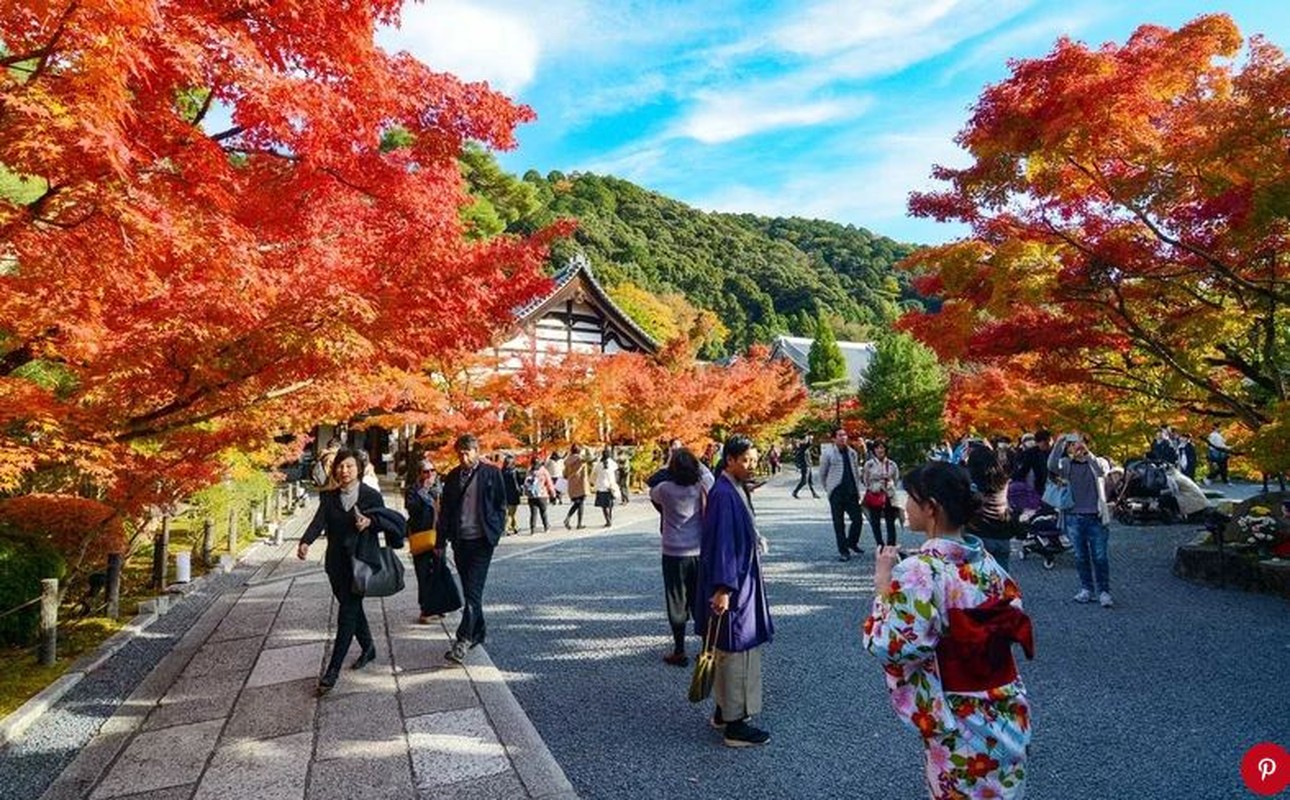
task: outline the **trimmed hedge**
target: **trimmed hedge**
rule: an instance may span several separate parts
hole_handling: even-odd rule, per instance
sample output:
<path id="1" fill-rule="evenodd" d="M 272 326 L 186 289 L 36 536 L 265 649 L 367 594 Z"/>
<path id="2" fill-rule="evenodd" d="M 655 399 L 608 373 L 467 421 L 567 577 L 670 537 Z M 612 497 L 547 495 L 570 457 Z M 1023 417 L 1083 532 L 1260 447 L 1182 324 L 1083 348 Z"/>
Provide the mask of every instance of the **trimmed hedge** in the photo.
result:
<path id="1" fill-rule="evenodd" d="M 31 537 L 7 535 L 0 535 L 0 613 L 40 596 L 42 578 L 56 578 L 62 580 L 66 572 L 66 565 L 62 556 L 50 546 Z M 26 645 L 34 642 L 38 633 L 40 608 L 38 604 L 0 619 L 0 645 Z"/>

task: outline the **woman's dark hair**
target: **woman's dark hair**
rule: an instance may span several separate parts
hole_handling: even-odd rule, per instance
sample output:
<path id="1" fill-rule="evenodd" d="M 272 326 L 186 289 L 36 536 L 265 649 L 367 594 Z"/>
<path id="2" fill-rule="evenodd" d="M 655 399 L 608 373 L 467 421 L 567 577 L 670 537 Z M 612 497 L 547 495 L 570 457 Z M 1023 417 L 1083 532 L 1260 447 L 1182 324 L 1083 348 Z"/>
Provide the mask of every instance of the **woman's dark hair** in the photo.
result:
<path id="1" fill-rule="evenodd" d="M 503 468 L 514 468 L 516 460 L 514 454 L 506 454 L 503 459 Z"/>
<path id="2" fill-rule="evenodd" d="M 607 465 L 611 458 L 611 451 L 609 448 L 605 448 L 602 452 L 601 459 L 601 463 Z"/>
<path id="3" fill-rule="evenodd" d="M 870 453 L 880 447 L 889 452 L 889 449 L 887 441 L 883 439 L 874 439 L 869 446 Z"/>
<path id="4" fill-rule="evenodd" d="M 999 453 L 983 443 L 975 443 L 969 446 L 965 463 L 973 485 L 981 492 L 996 492 L 1007 487 L 1008 473 Z"/>
<path id="5" fill-rule="evenodd" d="M 691 486 L 699 482 L 701 475 L 700 467 L 697 457 L 685 447 L 673 452 L 668 466 L 671 482 L 681 486 Z"/>
<path id="6" fill-rule="evenodd" d="M 903 486 L 908 495 L 920 503 L 934 502 L 942 509 L 947 523 L 955 528 L 960 528 L 979 512 L 982 500 L 979 494 L 973 490 L 968 470 L 945 462 L 935 461 L 918 466 L 904 477 Z"/>
<path id="7" fill-rule="evenodd" d="M 358 470 L 358 477 L 360 481 L 366 472 L 367 460 L 366 452 L 358 449 L 342 448 L 336 452 L 331 464 L 331 477 L 335 478 L 340 465 L 344 461 L 348 459 L 355 459 Z"/>

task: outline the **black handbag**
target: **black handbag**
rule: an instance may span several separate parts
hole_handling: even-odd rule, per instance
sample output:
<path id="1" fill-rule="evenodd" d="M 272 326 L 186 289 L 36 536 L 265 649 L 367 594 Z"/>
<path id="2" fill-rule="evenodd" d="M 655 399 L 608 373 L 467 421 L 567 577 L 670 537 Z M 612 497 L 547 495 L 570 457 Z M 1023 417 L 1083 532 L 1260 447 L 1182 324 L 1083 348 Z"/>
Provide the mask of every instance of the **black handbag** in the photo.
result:
<path id="1" fill-rule="evenodd" d="M 394 550 L 387 547 L 379 547 L 375 549 L 379 564 L 375 566 L 356 556 L 352 558 L 353 578 L 351 587 L 354 594 L 364 597 L 387 597 L 396 594 L 405 587 L 404 566 Z"/>

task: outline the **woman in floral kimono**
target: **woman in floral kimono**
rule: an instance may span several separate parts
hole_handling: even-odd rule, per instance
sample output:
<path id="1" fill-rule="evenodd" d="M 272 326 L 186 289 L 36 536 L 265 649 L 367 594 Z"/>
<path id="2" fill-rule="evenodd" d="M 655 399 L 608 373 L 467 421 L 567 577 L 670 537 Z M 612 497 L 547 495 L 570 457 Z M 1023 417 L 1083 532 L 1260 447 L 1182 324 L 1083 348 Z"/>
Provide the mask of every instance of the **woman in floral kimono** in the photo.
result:
<path id="1" fill-rule="evenodd" d="M 1023 797 L 1027 750 L 1031 734 L 1029 704 L 1012 655 L 1011 644 L 1021 643 L 1028 658 L 1034 656 L 1030 619 L 1020 610 L 1020 589 L 975 537 L 961 532 L 980 504 L 965 469 L 935 461 L 914 470 L 904 480 L 909 528 L 924 532 L 928 539 L 916 553 L 900 561 L 895 546 L 882 547 L 877 555 L 873 609 L 862 628 L 865 649 L 883 661 L 893 709 L 923 737 L 926 755 L 926 781 L 933 800 Z"/>

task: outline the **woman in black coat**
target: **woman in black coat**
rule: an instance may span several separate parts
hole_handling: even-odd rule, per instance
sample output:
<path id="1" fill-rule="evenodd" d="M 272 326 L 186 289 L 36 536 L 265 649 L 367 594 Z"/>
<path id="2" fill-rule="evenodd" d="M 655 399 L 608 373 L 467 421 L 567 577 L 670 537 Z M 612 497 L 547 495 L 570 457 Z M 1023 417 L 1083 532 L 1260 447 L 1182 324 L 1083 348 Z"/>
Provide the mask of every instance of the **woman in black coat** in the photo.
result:
<path id="1" fill-rule="evenodd" d="M 461 608 L 461 598 L 444 558 L 446 541 L 443 537 L 438 537 L 434 548 L 413 556 L 414 568 L 418 586 L 419 624 L 430 624 L 447 613 Z M 409 519 L 409 531 L 423 531 L 435 528 L 437 521 L 437 513 L 443 487 L 433 465 L 427 461 L 421 463 L 417 477 L 405 492 L 405 505 Z"/>
<path id="2" fill-rule="evenodd" d="M 522 500 L 522 485 L 524 479 L 516 467 L 516 461 L 514 455 L 505 455 L 501 469 L 507 510 L 506 526 L 506 533 L 511 535 L 518 534 L 517 512 Z"/>
<path id="3" fill-rule="evenodd" d="M 381 492 L 361 483 L 366 459 L 361 451 L 341 449 L 332 462 L 332 477 L 338 488 L 320 492 L 318 510 L 303 535 L 297 550 L 297 558 L 304 560 L 312 543 L 325 531 L 327 535 L 327 547 L 324 560 L 325 570 L 339 607 L 335 638 L 329 663 L 318 684 L 318 694 L 324 694 L 334 687 L 352 639 L 357 638 L 362 652 L 352 665 L 355 670 L 363 667 L 376 658 L 375 644 L 362 605 L 362 596 L 354 594 L 351 589 L 353 577 L 353 557 L 360 535 L 372 526 L 372 521 L 364 512 L 385 508 Z"/>

